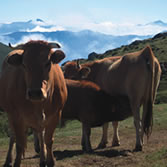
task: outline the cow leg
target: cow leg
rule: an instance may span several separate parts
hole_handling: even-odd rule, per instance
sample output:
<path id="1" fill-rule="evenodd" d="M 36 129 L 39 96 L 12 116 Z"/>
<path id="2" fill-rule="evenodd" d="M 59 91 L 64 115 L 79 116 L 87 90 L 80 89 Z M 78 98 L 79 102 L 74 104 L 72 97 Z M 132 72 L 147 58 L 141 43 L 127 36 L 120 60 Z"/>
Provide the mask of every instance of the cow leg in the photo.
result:
<path id="1" fill-rule="evenodd" d="M 85 149 L 86 151 L 85 143 L 85 139 L 83 127 L 82 125 L 82 136 L 81 143 L 83 152 Z"/>
<path id="2" fill-rule="evenodd" d="M 132 110 L 134 118 L 134 123 L 136 130 L 136 145 L 134 151 L 142 151 L 142 147 L 143 143 L 141 139 L 142 133 L 142 128 L 141 124 L 140 115 L 139 111 L 140 107 L 139 105 L 135 105 L 135 103 L 131 103 L 133 104 L 131 108 L 132 108 Z"/>
<path id="3" fill-rule="evenodd" d="M 26 146 L 26 130 L 22 117 L 18 117 L 21 115 L 17 115 L 17 116 L 16 118 L 15 112 L 14 110 L 10 110 L 6 113 L 8 113 L 8 118 L 9 124 L 13 133 L 14 133 L 13 137 L 10 142 L 11 142 L 10 144 L 11 148 L 14 143 L 14 139 L 15 138 L 16 141 L 16 156 L 14 164 L 14 167 L 20 167 L 22 155 L 24 155 L 24 151 Z M 16 119 L 13 119 L 14 118 Z"/>
<path id="4" fill-rule="evenodd" d="M 84 140 L 84 145 L 82 145 L 82 146 L 83 151 L 85 151 L 89 153 L 89 152 L 93 152 L 92 151 L 90 140 L 91 130 L 90 126 L 83 124 L 82 125 L 82 136 L 83 134 L 82 140 Z"/>
<path id="5" fill-rule="evenodd" d="M 52 117 L 50 117 L 47 123 L 45 130 L 45 141 L 47 153 L 47 157 L 46 161 L 47 167 L 53 167 L 55 165 L 53 153 L 52 149 L 53 141 L 54 141 L 53 134 L 56 127 L 59 122 L 59 118 L 62 118 L 60 117 L 61 113 L 61 112 L 59 113 L 54 114 L 56 115 L 52 115 Z"/>
<path id="6" fill-rule="evenodd" d="M 113 137 L 112 146 L 120 146 L 120 141 L 118 131 L 118 122 L 117 121 L 113 121 L 112 123 L 114 134 L 113 132 Z"/>
<path id="7" fill-rule="evenodd" d="M 143 128 L 145 115 L 144 111 L 144 107 L 143 105 L 143 109 L 142 120 L 142 124 L 141 135 L 141 139 L 143 145 L 144 143 L 144 129 Z"/>
<path id="8" fill-rule="evenodd" d="M 85 134 L 86 136 L 83 124 L 82 125 L 82 138 L 81 143 L 83 152 L 84 151 L 86 151 L 86 140 L 85 137 L 86 139 Z"/>
<path id="9" fill-rule="evenodd" d="M 10 138 L 8 151 L 5 163 L 3 167 L 12 167 L 12 157 L 13 147 L 15 143 L 15 136 L 13 132 L 11 132 L 11 134 Z"/>
<path id="10" fill-rule="evenodd" d="M 144 145 L 143 135 L 144 137 L 144 122 L 146 115 L 148 111 L 148 105 L 146 99 L 143 104 L 143 108 L 142 119 L 142 126 L 141 139 Z M 148 136 L 147 135 L 147 137 L 148 137 Z"/>
<path id="11" fill-rule="evenodd" d="M 102 138 L 100 143 L 99 144 L 97 148 L 100 149 L 101 148 L 105 148 L 108 142 L 107 143 L 107 139 L 108 135 L 107 137 L 108 131 L 109 123 L 105 123 L 104 125 L 103 123 L 102 130 Z"/>
<path id="12" fill-rule="evenodd" d="M 38 134 L 35 130 L 33 130 L 34 140 L 34 146 L 35 152 L 39 154 L 40 152 L 40 143 L 39 139 Z"/>
<path id="13" fill-rule="evenodd" d="M 56 129 L 51 127 L 50 129 L 48 128 L 46 128 L 45 136 L 45 140 L 47 152 L 47 156 L 46 163 L 48 167 L 53 167 L 55 163 L 54 160 L 54 158 L 52 150 L 53 141 L 53 137 L 54 129 Z"/>
<path id="14" fill-rule="evenodd" d="M 46 163 L 46 146 L 44 142 L 44 131 L 39 133 L 38 132 L 38 137 L 36 132 L 34 137 L 36 137 L 36 142 L 38 139 L 38 143 L 39 145 L 40 143 L 40 147 L 39 150 L 40 148 L 40 167 L 45 167 Z M 38 144 L 38 148 L 39 146 Z"/>
<path id="15" fill-rule="evenodd" d="M 14 165 L 14 167 L 20 167 L 22 155 L 24 155 L 24 153 L 26 145 L 26 133 L 25 133 L 26 131 L 24 127 L 24 125 L 19 122 L 19 129 L 18 127 L 15 131 L 16 137 L 16 157 Z"/>

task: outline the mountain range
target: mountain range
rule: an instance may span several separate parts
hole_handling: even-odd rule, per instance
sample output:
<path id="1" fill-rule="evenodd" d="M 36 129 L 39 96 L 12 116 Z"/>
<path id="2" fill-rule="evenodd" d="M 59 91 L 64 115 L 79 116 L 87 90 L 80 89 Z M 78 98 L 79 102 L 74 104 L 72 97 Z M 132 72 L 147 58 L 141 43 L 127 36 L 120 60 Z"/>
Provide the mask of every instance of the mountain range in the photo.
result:
<path id="1" fill-rule="evenodd" d="M 145 35 L 131 34 L 130 32 L 126 35 L 114 35 L 106 34 L 99 32 L 91 30 L 72 31 L 62 27 L 52 24 L 48 24 L 44 22 L 44 21 L 40 19 L 36 19 L 35 21 L 31 20 L 24 22 L 14 22 L 10 23 L 0 24 L 0 42 L 6 44 L 10 43 L 14 44 L 27 42 L 28 40 L 33 39 L 38 40 L 36 39 L 51 41 L 56 41 L 60 43 L 66 55 L 65 61 L 80 58 L 87 58 L 91 52 L 102 53 L 107 50 L 116 48 L 125 45 L 129 44 L 136 40 L 141 40 L 149 38 L 155 35 L 154 33 Z M 135 25 L 139 27 L 150 26 L 161 27 L 161 30 L 167 30 L 167 24 L 160 20 L 156 20 L 158 21 L 153 22 L 143 25 Z"/>

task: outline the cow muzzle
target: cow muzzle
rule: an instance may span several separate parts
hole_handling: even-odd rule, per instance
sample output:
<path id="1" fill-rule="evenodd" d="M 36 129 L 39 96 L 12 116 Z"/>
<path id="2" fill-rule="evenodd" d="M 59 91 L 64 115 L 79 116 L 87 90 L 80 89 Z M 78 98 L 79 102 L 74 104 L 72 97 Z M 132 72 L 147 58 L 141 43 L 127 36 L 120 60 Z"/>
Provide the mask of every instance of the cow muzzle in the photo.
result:
<path id="1" fill-rule="evenodd" d="M 27 99 L 35 102 L 42 101 L 46 99 L 47 97 L 47 93 L 44 89 L 40 88 L 41 89 L 35 88 L 37 89 L 30 89 L 30 87 L 27 91 Z"/>

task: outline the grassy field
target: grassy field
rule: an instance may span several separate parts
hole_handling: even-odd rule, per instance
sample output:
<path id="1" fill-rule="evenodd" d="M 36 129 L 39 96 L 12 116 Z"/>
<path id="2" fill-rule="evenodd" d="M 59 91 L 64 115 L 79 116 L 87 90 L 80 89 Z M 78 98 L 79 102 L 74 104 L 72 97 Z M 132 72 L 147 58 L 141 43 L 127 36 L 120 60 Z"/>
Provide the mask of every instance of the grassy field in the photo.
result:
<path id="1" fill-rule="evenodd" d="M 94 153 L 90 154 L 86 154 L 81 151 L 81 147 L 80 143 L 81 137 L 81 126 L 80 122 L 76 121 L 69 121 L 65 128 L 57 128 L 55 132 L 55 141 L 53 147 L 55 159 L 57 159 L 56 164 L 59 167 L 167 167 L 167 104 L 154 105 L 154 125 L 152 135 L 148 141 L 145 139 L 144 147 L 142 152 L 136 152 L 138 153 L 132 151 L 135 145 L 135 130 L 133 124 L 133 120 L 134 119 L 130 118 L 124 121 L 120 122 L 119 129 L 121 144 L 121 146 L 117 147 L 111 147 L 112 133 L 112 127 L 110 123 L 109 132 L 109 140 L 108 147 L 104 149 L 97 150 L 95 149 L 99 142 L 101 138 L 101 128 L 93 128 L 91 138 Z M 22 162 L 23 166 L 31 166 L 33 167 L 38 166 L 39 158 L 33 149 L 33 137 L 30 135 L 28 138 L 28 146 L 26 151 L 25 158 Z M 5 135 L 1 134 L 0 141 L 0 166 L 2 166 L 5 160 L 6 153 L 8 145 L 8 137 L 5 137 Z M 0 118 L 2 118 L 0 121 L 5 120 L 6 116 L 3 114 L 1 114 Z"/>
<path id="2" fill-rule="evenodd" d="M 157 105 L 154 106 L 154 122 L 153 131 L 151 136 L 148 141 L 145 137 L 145 142 L 144 147 L 142 152 L 136 152 L 131 151 L 134 149 L 136 137 L 132 117 L 124 121 L 120 122 L 119 127 L 119 131 L 121 143 L 121 146 L 117 147 L 111 147 L 112 137 L 113 132 L 111 124 L 109 130 L 109 140 L 107 148 L 98 150 L 95 149 L 99 143 L 101 138 L 101 134 L 102 130 L 101 127 L 92 129 L 91 142 L 92 140 L 92 146 L 95 152 L 91 154 L 86 154 L 82 152 L 81 147 L 81 126 L 80 122 L 76 121 L 69 121 L 65 128 L 57 128 L 55 132 L 55 139 L 53 147 L 54 155 L 56 160 L 56 165 L 59 167 L 167 167 L 167 73 L 165 72 L 161 79 L 161 80 L 157 95 L 156 102 Z M 129 45 L 124 46 L 111 50 L 107 51 L 103 54 L 97 54 L 93 55 L 93 58 L 88 56 L 88 60 L 82 60 L 81 63 L 85 62 L 103 58 L 105 57 L 122 55 L 126 53 L 136 51 L 142 49 L 147 45 L 151 46 L 155 55 L 161 63 L 163 62 L 167 62 L 167 33 L 161 33 L 163 34 L 158 34 L 154 37 L 150 39 L 139 41 L 135 41 Z M 9 132 L 7 120 L 7 117 L 5 113 L 0 112 L 0 167 L 2 166 L 5 160 L 6 155 L 8 147 L 9 138 L 8 137 Z M 28 138 L 28 146 L 26 151 L 25 158 L 22 162 L 23 166 L 34 167 L 38 166 L 39 160 L 39 156 L 35 152 L 33 146 L 33 137 L 31 134 Z M 10 50 L 8 47 L 0 43 L 0 67 L 4 58 Z"/>

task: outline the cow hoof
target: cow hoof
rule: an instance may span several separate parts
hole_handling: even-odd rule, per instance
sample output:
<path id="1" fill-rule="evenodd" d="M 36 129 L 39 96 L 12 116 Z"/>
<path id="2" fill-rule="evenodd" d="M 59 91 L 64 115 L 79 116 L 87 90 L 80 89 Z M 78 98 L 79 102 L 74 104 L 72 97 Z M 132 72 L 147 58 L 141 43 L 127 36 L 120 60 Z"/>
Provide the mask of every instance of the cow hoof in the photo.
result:
<path id="1" fill-rule="evenodd" d="M 86 147 L 84 146 L 82 146 L 82 151 L 85 152 L 86 152 Z"/>
<path id="2" fill-rule="evenodd" d="M 96 149 L 101 149 L 106 148 L 106 143 L 100 143 Z"/>
<path id="3" fill-rule="evenodd" d="M 45 167 L 46 166 L 46 162 L 44 161 L 45 162 L 40 162 L 40 167 Z"/>
<path id="4" fill-rule="evenodd" d="M 87 150 L 84 146 L 84 148 L 82 148 L 82 151 L 85 153 L 93 153 L 93 152 L 92 148 L 88 148 Z"/>
<path id="5" fill-rule="evenodd" d="M 38 146 L 34 146 L 34 149 L 37 154 L 41 153 L 40 152 L 40 147 Z"/>
<path id="6" fill-rule="evenodd" d="M 85 153 L 90 154 L 94 152 L 92 149 L 88 149 L 90 150 L 85 150 Z"/>
<path id="7" fill-rule="evenodd" d="M 142 146 L 136 146 L 134 150 L 133 151 L 133 152 L 137 152 L 142 151 Z"/>
<path id="8" fill-rule="evenodd" d="M 120 146 L 120 142 L 114 142 L 113 144 L 112 142 L 112 147 Z"/>
<path id="9" fill-rule="evenodd" d="M 55 167 L 55 165 L 54 161 L 49 162 L 48 164 L 48 161 L 46 166 L 49 167 Z"/>
<path id="10" fill-rule="evenodd" d="M 3 167 L 12 167 L 12 164 L 4 164 Z"/>
<path id="11" fill-rule="evenodd" d="M 85 153 L 92 153 L 93 151 L 91 147 L 90 145 L 90 147 L 82 146 L 82 151 Z"/>

